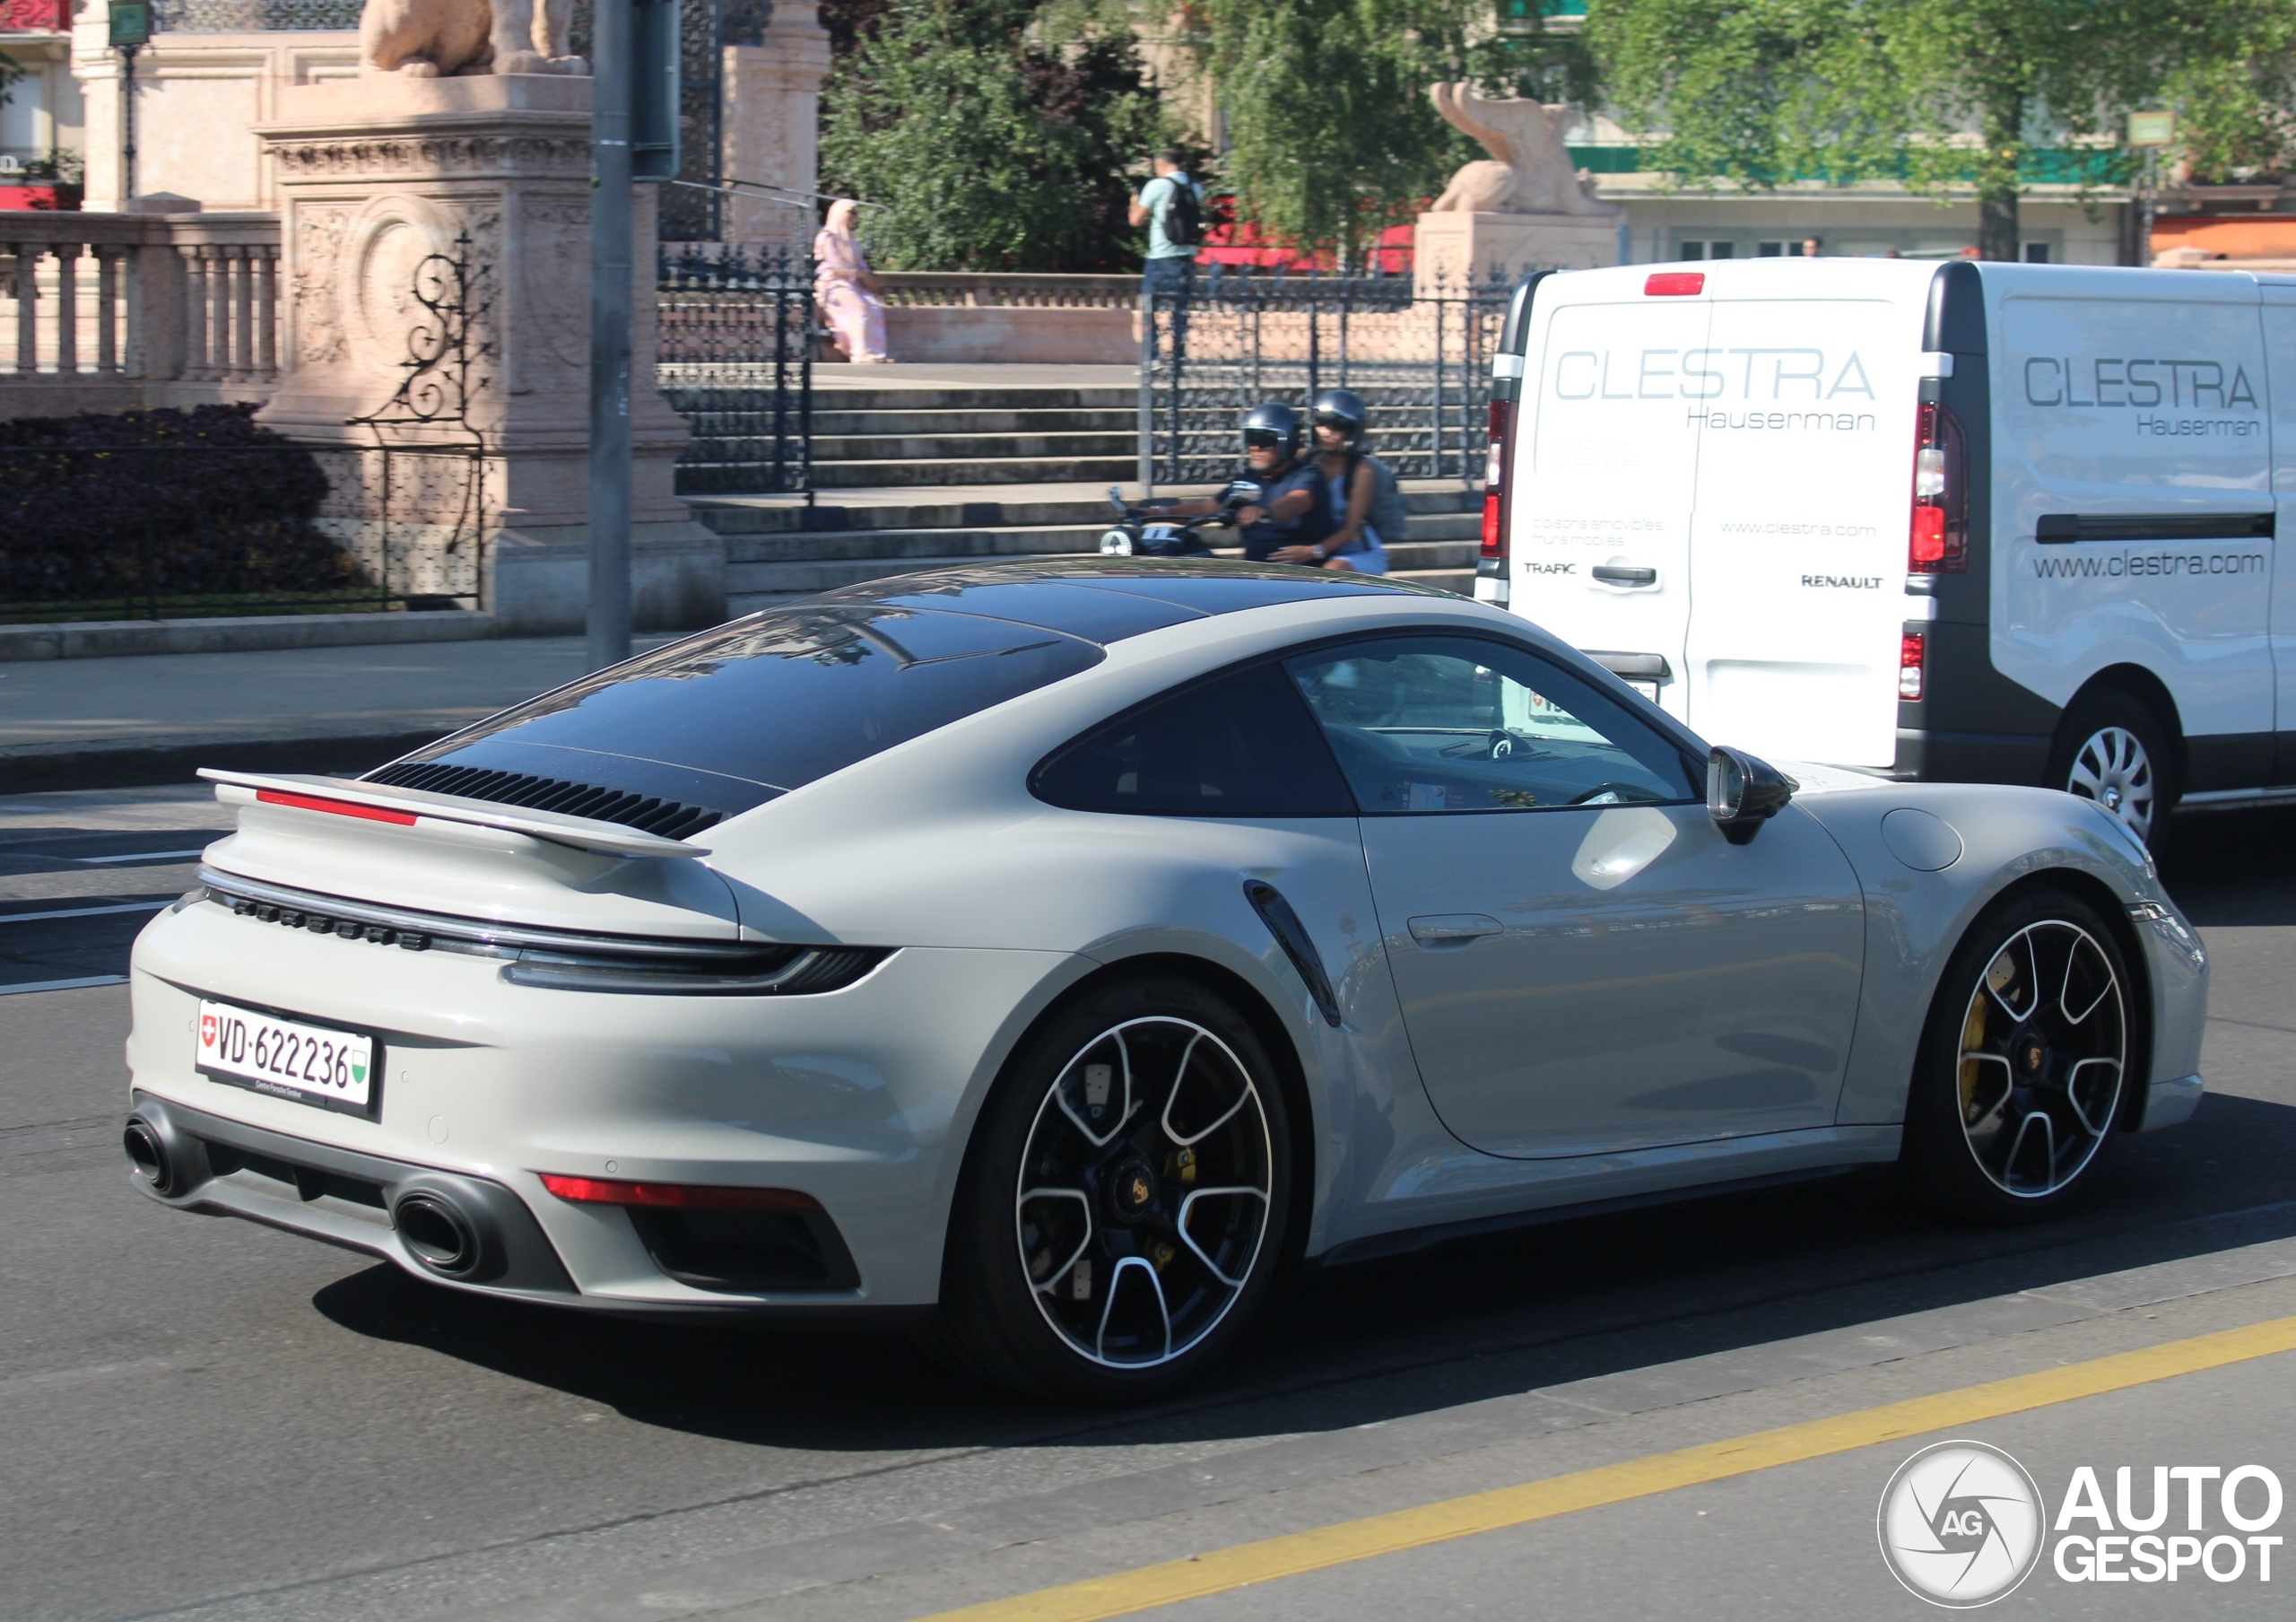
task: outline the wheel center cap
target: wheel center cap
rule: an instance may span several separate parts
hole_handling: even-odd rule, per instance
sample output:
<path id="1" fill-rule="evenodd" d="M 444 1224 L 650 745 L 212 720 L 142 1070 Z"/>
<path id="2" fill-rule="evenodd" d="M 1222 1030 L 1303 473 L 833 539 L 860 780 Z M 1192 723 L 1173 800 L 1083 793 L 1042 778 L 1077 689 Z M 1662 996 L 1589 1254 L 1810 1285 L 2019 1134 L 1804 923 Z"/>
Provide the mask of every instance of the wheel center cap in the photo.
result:
<path id="1" fill-rule="evenodd" d="M 1118 1216 L 1124 1220 L 1135 1220 L 1145 1214 L 1154 1203 L 1156 1190 L 1155 1182 L 1144 1161 L 1128 1160 L 1116 1167 L 1109 1184 L 1109 1198 Z"/>
<path id="2" fill-rule="evenodd" d="M 2018 1056 L 2020 1068 L 2029 1075 L 2039 1074 L 2047 1058 L 2047 1047 L 2038 1037 L 2027 1039 L 2020 1047 Z"/>
<path id="3" fill-rule="evenodd" d="M 2109 787 L 2104 790 L 2103 804 L 2107 809 L 2116 811 L 2119 808 L 2122 801 L 2122 794 L 2118 787 Z"/>

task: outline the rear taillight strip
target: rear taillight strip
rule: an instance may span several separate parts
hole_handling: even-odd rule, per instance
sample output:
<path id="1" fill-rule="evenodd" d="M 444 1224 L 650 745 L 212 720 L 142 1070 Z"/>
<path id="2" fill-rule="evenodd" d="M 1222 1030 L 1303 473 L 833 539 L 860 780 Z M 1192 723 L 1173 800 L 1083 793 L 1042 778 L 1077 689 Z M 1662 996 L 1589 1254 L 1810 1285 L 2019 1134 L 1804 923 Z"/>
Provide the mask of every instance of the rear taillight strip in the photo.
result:
<path id="1" fill-rule="evenodd" d="M 544 1173 L 537 1174 L 547 1191 L 569 1202 L 648 1208 L 770 1210 L 815 1213 L 823 1209 L 818 1199 L 799 1190 L 776 1188 L 718 1185 L 694 1185 L 605 1179 Z"/>
<path id="2" fill-rule="evenodd" d="M 255 797 L 259 803 L 335 815 L 398 825 L 413 826 L 419 820 L 415 815 L 348 801 L 269 789 L 258 789 Z"/>

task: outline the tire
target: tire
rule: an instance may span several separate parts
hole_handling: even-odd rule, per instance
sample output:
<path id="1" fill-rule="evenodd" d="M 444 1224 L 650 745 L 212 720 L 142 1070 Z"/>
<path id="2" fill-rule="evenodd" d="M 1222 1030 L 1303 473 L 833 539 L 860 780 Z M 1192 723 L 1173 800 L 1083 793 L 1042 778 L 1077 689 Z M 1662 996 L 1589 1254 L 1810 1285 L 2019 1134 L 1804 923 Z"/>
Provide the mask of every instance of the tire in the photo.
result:
<path id="1" fill-rule="evenodd" d="M 2100 803 L 2148 846 L 2159 836 L 2179 792 L 2170 732 L 2150 705 L 2125 691 L 2107 687 L 2078 701 L 2065 719 L 2052 761 L 2048 785 Z"/>
<path id="2" fill-rule="evenodd" d="M 1977 923 L 1955 951 L 1942 979 L 1917 1057 L 1908 1103 L 1902 1164 L 1930 1208 L 1951 1217 L 1996 1224 L 2039 1220 L 2060 1210 L 2083 1194 L 2105 1160 L 2132 1087 L 2139 1085 L 2136 991 L 2120 947 L 2095 908 L 2062 890 L 2035 890 L 2015 898 Z"/>
<path id="3" fill-rule="evenodd" d="M 1288 1116 L 1274 1067 L 1248 1023 L 1226 1002 L 1189 980 L 1161 974 L 1109 984 L 1054 1012 L 1022 1042 L 989 1095 L 970 1144 L 948 1234 L 940 1312 L 928 1347 L 989 1382 L 1078 1402 L 1116 1404 L 1151 1400 L 1193 1378 L 1233 1344 L 1263 1299 L 1283 1251 L 1293 1164 Z"/>

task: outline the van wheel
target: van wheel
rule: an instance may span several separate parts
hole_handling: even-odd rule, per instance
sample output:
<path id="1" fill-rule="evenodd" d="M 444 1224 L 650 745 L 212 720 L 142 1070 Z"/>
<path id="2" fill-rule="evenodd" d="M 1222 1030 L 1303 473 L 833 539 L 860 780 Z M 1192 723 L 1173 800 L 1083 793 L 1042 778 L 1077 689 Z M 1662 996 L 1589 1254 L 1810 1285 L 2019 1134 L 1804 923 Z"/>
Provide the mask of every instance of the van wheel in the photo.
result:
<path id="1" fill-rule="evenodd" d="M 2082 899 L 2053 889 L 2027 892 L 1978 922 L 1960 944 L 1942 978 L 1917 1058 L 1906 1116 L 1903 1164 L 1921 1196 L 1944 1215 L 1993 1223 L 2030 1221 L 2057 1211 L 2090 1182 L 2111 1141 L 2130 1086 L 2131 1023 L 2126 962 L 2105 920 Z"/>
<path id="2" fill-rule="evenodd" d="M 2081 700 L 2066 718 L 2053 763 L 2049 785 L 2102 805 L 2143 842 L 2150 844 L 2179 795 L 2166 730 L 2148 704 L 2122 691 L 2108 688 Z"/>
<path id="3" fill-rule="evenodd" d="M 1283 1250 L 1291 1186 L 1291 1131 L 1274 1067 L 1248 1024 L 1226 1002 L 1190 981 L 1160 974 L 1103 987 L 1055 1014 L 1021 1044 L 985 1104 L 967 1159 L 948 1235 L 940 1315 L 927 1347 L 989 1382 L 1065 1400 L 1103 1404 L 1145 1401 L 1192 1379 L 1234 1342 L 1266 1291 Z"/>

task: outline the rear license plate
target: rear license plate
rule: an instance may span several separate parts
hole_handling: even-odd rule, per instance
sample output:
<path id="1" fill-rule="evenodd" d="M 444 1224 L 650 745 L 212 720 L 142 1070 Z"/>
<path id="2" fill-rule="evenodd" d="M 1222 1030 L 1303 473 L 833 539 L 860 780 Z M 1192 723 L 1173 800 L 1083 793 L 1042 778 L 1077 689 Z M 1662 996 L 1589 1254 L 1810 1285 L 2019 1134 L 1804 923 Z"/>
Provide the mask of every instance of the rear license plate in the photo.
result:
<path id="1" fill-rule="evenodd" d="M 371 1115 L 376 1096 L 376 1041 L 370 1035 L 301 1023 L 223 1003 L 202 1000 L 198 1010 L 196 1069 L 209 1078 L 279 1097 L 355 1114 Z"/>

